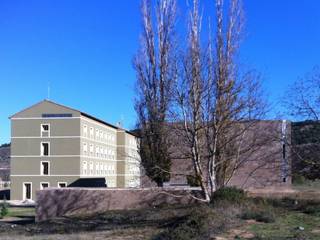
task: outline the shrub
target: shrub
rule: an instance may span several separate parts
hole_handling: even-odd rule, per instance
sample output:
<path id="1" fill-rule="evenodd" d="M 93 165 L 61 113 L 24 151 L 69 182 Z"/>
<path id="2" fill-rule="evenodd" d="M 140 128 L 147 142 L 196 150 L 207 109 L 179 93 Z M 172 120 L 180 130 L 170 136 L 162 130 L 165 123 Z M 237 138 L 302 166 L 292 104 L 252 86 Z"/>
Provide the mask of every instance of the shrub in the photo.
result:
<path id="1" fill-rule="evenodd" d="M 226 201 L 234 203 L 241 203 L 248 198 L 244 190 L 243 189 L 239 189 L 235 187 L 223 187 L 225 188 L 221 188 L 214 192 L 213 199 L 213 203 L 216 201 Z"/>
<path id="2" fill-rule="evenodd" d="M 205 208 L 200 207 L 192 209 L 192 210 L 188 216 L 187 216 L 181 221 L 175 223 L 165 231 L 158 235 L 153 238 L 155 240 L 197 240 L 208 239 L 210 234 L 209 219 L 209 215 Z"/>
<path id="3" fill-rule="evenodd" d="M 267 209 L 269 210 L 255 210 L 257 211 L 252 210 L 248 210 L 244 212 L 241 216 L 242 219 L 246 220 L 253 219 L 259 222 L 270 223 L 274 222 L 275 220 L 275 216 L 271 209 Z"/>
<path id="4" fill-rule="evenodd" d="M 8 209 L 9 207 L 7 201 L 6 203 L 6 199 L 5 198 L 1 205 L 0 216 L 2 218 L 7 215 L 9 211 Z"/>

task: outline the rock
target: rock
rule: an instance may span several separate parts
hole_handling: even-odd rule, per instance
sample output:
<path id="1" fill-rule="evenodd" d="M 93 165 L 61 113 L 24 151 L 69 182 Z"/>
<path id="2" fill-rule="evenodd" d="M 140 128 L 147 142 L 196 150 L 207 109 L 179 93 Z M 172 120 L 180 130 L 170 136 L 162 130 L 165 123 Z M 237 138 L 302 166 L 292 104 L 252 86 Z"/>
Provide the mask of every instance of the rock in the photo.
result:
<path id="1" fill-rule="evenodd" d="M 304 227 L 300 226 L 296 228 L 298 229 L 296 230 L 304 231 Z"/>

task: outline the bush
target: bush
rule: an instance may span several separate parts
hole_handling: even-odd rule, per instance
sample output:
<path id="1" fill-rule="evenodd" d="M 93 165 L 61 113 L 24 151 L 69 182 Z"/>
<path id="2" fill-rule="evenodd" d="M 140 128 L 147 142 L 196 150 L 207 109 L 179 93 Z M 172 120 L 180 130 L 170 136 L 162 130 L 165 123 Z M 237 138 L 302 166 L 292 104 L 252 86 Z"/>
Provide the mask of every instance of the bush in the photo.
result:
<path id="1" fill-rule="evenodd" d="M 218 190 L 214 192 L 213 199 L 213 203 L 216 201 L 226 201 L 234 203 L 241 203 L 245 200 L 247 200 L 247 196 L 246 192 L 242 189 L 239 189 L 235 187 L 223 187 L 225 188 L 218 189 Z"/>
<path id="2" fill-rule="evenodd" d="M 1 203 L 0 218 L 2 218 L 7 215 L 9 211 L 8 209 L 9 207 L 7 201 L 6 203 L 6 199 L 5 198 L 2 204 Z"/>
<path id="3" fill-rule="evenodd" d="M 255 220 L 259 222 L 270 223 L 275 222 L 275 216 L 273 212 L 269 210 L 258 210 L 256 211 L 252 210 L 248 210 L 241 215 L 241 218 L 245 220 L 247 220 L 251 219 Z"/>
<path id="4" fill-rule="evenodd" d="M 176 222 L 170 227 L 165 231 L 161 233 L 153 238 L 155 240 L 201 240 L 208 239 L 210 234 L 209 220 L 209 215 L 206 209 L 202 207 L 193 209 L 188 216 L 186 216 L 183 220 Z"/>

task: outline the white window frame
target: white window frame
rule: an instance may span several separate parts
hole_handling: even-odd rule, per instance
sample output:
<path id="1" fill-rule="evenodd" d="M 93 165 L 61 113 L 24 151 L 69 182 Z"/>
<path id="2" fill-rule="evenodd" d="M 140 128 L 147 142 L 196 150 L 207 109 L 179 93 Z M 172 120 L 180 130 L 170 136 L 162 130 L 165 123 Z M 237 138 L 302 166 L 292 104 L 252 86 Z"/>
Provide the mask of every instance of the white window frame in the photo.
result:
<path id="1" fill-rule="evenodd" d="M 67 186 L 67 182 L 58 182 L 57 185 L 58 188 L 66 188 Z M 60 187 L 60 184 L 65 184 L 65 187 Z"/>
<path id="2" fill-rule="evenodd" d="M 50 147 L 50 142 L 40 142 L 40 156 L 44 156 L 44 157 L 52 155 L 50 153 L 51 148 Z M 48 144 L 48 155 L 44 155 L 43 146 L 42 144 Z"/>
<path id="3" fill-rule="evenodd" d="M 48 136 L 47 137 L 50 137 L 50 131 L 51 127 L 50 129 L 50 124 L 48 123 L 42 123 L 40 126 L 40 131 L 41 137 L 45 137 L 47 136 L 43 136 L 43 133 L 48 133 Z M 48 125 L 48 129 L 49 129 L 48 131 L 44 131 L 43 128 L 44 125 Z"/>
<path id="4" fill-rule="evenodd" d="M 87 142 L 83 142 L 83 153 L 86 155 L 88 152 L 88 146 Z"/>
<path id="5" fill-rule="evenodd" d="M 40 190 L 46 189 L 44 188 L 43 188 L 42 184 L 48 184 L 48 188 L 47 186 L 48 189 L 50 187 L 50 183 L 48 182 L 40 182 Z"/>
<path id="6" fill-rule="evenodd" d="M 23 196 L 23 200 L 27 200 L 26 195 L 25 183 L 26 184 L 30 184 L 30 199 L 32 199 L 32 182 L 23 182 L 22 184 L 23 186 L 23 190 L 22 188 L 23 194 L 22 192 Z"/>
<path id="7" fill-rule="evenodd" d="M 95 139 L 98 140 L 99 140 L 100 134 L 99 129 L 95 129 Z"/>
<path id="8" fill-rule="evenodd" d="M 93 139 L 94 139 L 94 128 L 92 127 L 91 126 L 89 131 L 90 135 L 90 138 Z"/>
<path id="9" fill-rule="evenodd" d="M 82 169 L 83 175 L 87 175 L 88 171 L 87 173 L 88 168 L 88 164 L 87 161 L 83 161 L 82 164 Z"/>
<path id="10" fill-rule="evenodd" d="M 100 171 L 99 169 L 100 165 L 97 161 L 95 164 L 95 175 L 99 175 Z"/>
<path id="11" fill-rule="evenodd" d="M 50 174 L 50 162 L 48 161 L 40 161 L 40 175 L 43 176 L 49 176 Z M 44 171 L 43 164 L 44 163 L 48 163 L 48 174 L 43 174 L 43 169 Z"/>
<path id="12" fill-rule="evenodd" d="M 90 173 L 90 175 L 94 175 L 94 165 L 93 161 L 90 161 L 89 167 Z"/>
<path id="13" fill-rule="evenodd" d="M 83 127 L 83 136 L 86 137 L 88 136 L 88 126 L 84 124 Z"/>

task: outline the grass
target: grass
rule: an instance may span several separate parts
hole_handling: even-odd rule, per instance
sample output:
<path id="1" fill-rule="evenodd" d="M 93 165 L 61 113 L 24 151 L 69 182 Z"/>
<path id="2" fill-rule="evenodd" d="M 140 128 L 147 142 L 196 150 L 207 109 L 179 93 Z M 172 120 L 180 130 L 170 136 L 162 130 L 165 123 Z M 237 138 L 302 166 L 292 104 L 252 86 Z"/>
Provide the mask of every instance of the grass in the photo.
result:
<path id="1" fill-rule="evenodd" d="M 278 216 L 274 223 L 264 224 L 255 224 L 249 227 L 250 232 L 251 231 L 256 235 L 256 239 L 266 240 L 295 239 L 302 239 L 319 240 L 320 238 L 320 225 L 320 217 L 310 215 L 299 212 L 289 212 L 281 216 Z M 299 227 L 303 227 L 303 230 L 300 230 Z"/>
<path id="2" fill-rule="evenodd" d="M 280 240 L 289 239 L 301 240 L 308 239 L 313 240 L 320 239 L 320 202 L 308 200 L 285 199 L 277 200 L 258 198 L 250 198 L 236 190 L 228 189 L 219 193 L 212 204 L 201 204 L 184 206 L 178 205 L 136 210 L 124 210 L 110 211 L 98 215 L 86 216 L 77 216 L 55 219 L 50 221 L 39 223 L 16 224 L 14 228 L 10 225 L 0 224 L 0 238 L 25 240 L 34 239 L 98 239 L 133 240 L 140 239 L 163 240 L 192 240 L 212 239 L 218 236 L 223 236 L 228 239 Z M 9 208 L 9 213 L 7 217 L 23 217 L 34 216 L 34 208 Z M 241 200 L 234 198 L 238 193 Z"/>
<path id="3" fill-rule="evenodd" d="M 35 215 L 35 208 L 33 207 L 9 207 L 8 210 L 8 214 L 2 219 L 5 219 L 11 217 L 34 217 Z"/>

